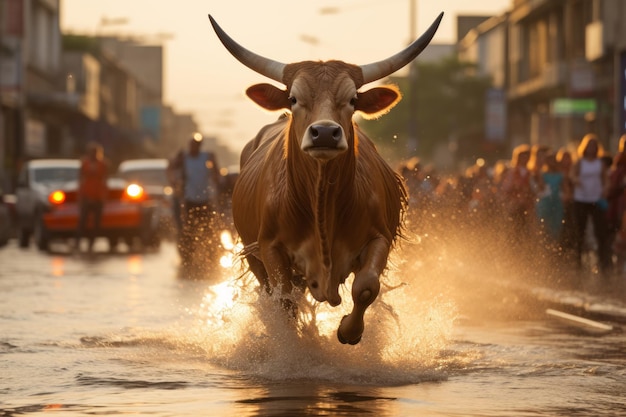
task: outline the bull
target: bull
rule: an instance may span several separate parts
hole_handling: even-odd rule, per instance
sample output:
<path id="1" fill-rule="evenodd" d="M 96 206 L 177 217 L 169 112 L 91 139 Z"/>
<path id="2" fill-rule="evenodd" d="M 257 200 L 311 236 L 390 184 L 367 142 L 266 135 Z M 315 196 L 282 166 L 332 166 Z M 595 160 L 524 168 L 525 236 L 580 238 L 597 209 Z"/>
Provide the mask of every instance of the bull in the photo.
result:
<path id="1" fill-rule="evenodd" d="M 410 63 L 431 41 L 443 16 L 442 12 L 425 33 L 403 50 L 384 60 L 360 66 L 335 60 L 315 62 L 308 61 L 286 64 L 258 55 L 237 43 L 209 16 L 213 28 L 223 45 L 237 60 L 258 73 L 284 85 L 285 90 L 266 83 L 253 85 L 246 90 L 247 97 L 269 111 L 285 111 L 277 121 L 264 127 L 243 149 L 240 158 L 240 173 L 233 190 L 232 205 L 234 225 L 244 246 L 244 253 L 249 269 L 269 294 L 279 291 L 279 298 L 284 304 L 294 306 L 293 288 L 308 289 L 315 300 L 337 306 L 342 302 L 338 287 L 353 273 L 352 290 L 353 309 L 342 319 L 336 332 L 340 343 L 358 344 L 364 331 L 364 314 L 380 293 L 380 277 L 387 267 L 388 256 L 402 234 L 407 195 L 402 179 L 381 157 L 374 144 L 352 119 L 357 111 L 367 117 L 377 117 L 389 111 L 402 97 L 396 86 L 379 86 L 361 92 L 362 85 L 382 79 Z"/>

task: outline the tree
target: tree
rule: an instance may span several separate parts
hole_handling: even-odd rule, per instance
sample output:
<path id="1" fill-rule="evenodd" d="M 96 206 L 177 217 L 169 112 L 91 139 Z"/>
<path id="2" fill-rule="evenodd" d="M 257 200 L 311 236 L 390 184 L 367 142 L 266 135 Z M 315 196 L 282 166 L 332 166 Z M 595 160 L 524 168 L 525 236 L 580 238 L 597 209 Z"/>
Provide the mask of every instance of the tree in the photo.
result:
<path id="1" fill-rule="evenodd" d="M 436 62 L 418 63 L 417 70 L 416 114 L 411 116 L 417 118 L 418 140 L 418 155 L 407 155 L 407 142 L 410 113 L 408 95 L 411 81 L 406 77 L 390 77 L 390 81 L 398 86 L 406 97 L 387 115 L 375 122 L 369 121 L 359 122 L 377 144 L 383 154 L 389 159 L 399 161 L 411 156 L 429 159 L 437 145 L 448 142 L 449 138 L 455 137 L 458 143 L 460 157 L 473 158 L 480 152 L 484 136 L 485 104 L 486 94 L 491 85 L 490 77 L 475 76 L 476 66 L 470 63 L 459 61 L 455 55 Z"/>

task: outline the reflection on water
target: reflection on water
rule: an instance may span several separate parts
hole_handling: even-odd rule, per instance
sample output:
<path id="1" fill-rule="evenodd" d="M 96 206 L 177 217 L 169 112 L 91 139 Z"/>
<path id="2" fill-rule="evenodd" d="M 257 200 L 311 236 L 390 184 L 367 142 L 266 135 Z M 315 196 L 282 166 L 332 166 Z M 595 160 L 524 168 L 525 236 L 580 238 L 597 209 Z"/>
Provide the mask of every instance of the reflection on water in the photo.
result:
<path id="1" fill-rule="evenodd" d="M 130 255 L 127 259 L 128 272 L 132 275 L 141 275 L 143 270 L 142 267 L 142 257 L 139 255 Z"/>
<path id="2" fill-rule="evenodd" d="M 626 371 L 623 333 L 613 332 L 600 335 L 577 332 L 546 317 L 543 305 L 518 288 L 524 271 L 505 268 L 480 256 L 463 241 L 438 244 L 428 236 L 421 236 L 403 249 L 385 278 L 380 297 L 367 311 L 364 338 L 356 347 L 338 343 L 335 331 L 342 316 L 351 309 L 350 280 L 341 290 L 344 304 L 336 309 L 304 297 L 296 321 L 287 318 L 274 301 L 260 294 L 255 278 L 241 273 L 233 245 L 231 261 L 221 264 L 220 271 L 197 271 L 193 277 L 180 270 L 175 245 L 164 243 L 160 253 L 101 255 L 91 259 L 26 251 L 11 246 L 0 251 L 0 415 L 17 416 L 55 411 L 58 415 L 121 414 L 194 416 L 201 415 L 236 416 L 405 416 L 418 415 L 499 416 L 503 415 L 548 416 L 560 415 L 583 416 L 616 415 L 622 410 Z M 428 257 L 420 245 L 428 243 Z"/>
<path id="3" fill-rule="evenodd" d="M 55 256 L 51 258 L 51 272 L 52 276 L 56 277 L 60 277 L 64 275 L 64 258 L 57 256 Z"/>

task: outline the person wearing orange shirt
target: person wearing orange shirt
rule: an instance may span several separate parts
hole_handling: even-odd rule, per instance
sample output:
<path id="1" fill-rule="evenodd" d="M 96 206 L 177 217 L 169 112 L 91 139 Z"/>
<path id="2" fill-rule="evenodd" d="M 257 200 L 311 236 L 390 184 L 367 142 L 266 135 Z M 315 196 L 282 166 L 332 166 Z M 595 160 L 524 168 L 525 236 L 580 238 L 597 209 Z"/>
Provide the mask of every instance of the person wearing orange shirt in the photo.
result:
<path id="1" fill-rule="evenodd" d="M 81 164 L 79 176 L 79 183 L 78 196 L 80 211 L 79 223 L 76 238 L 76 250 L 80 249 L 80 242 L 83 237 L 87 236 L 89 240 L 88 252 L 92 252 L 95 238 L 98 234 L 102 213 L 103 206 L 107 196 L 107 191 L 108 164 L 105 159 L 102 146 L 93 142 L 88 144 L 85 155 L 81 160 Z M 92 223 L 88 234 L 87 232 L 90 216 Z"/>

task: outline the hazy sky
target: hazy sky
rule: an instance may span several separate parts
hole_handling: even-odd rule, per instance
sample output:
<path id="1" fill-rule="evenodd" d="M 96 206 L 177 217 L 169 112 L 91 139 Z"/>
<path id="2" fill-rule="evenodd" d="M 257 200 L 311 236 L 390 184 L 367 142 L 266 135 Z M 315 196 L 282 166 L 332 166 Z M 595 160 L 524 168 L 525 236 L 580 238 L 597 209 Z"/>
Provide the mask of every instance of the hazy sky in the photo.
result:
<path id="1" fill-rule="evenodd" d="M 163 43 L 165 51 L 164 100 L 178 111 L 193 113 L 204 134 L 214 135 L 235 150 L 239 150 L 266 123 L 273 121 L 278 116 L 265 111 L 244 96 L 244 91 L 249 85 L 261 82 L 273 82 L 243 66 L 226 51 L 214 34 L 207 16 L 209 12 L 228 34 L 244 46 L 262 55 L 285 63 L 306 60 L 338 59 L 355 64 L 374 62 L 396 53 L 409 42 L 410 33 L 409 0 L 349 0 L 345 2 L 325 0 L 61 0 L 61 28 L 66 32 L 144 37 L 146 41 Z M 432 43 L 452 43 L 456 35 L 456 14 L 500 14 L 510 8 L 512 0 L 417 0 L 417 31 L 420 35 L 442 10 L 446 14 Z M 127 23 L 119 25 L 102 25 L 103 19 L 127 18 Z M 324 8 L 334 8 L 334 13 L 323 13 Z"/>

